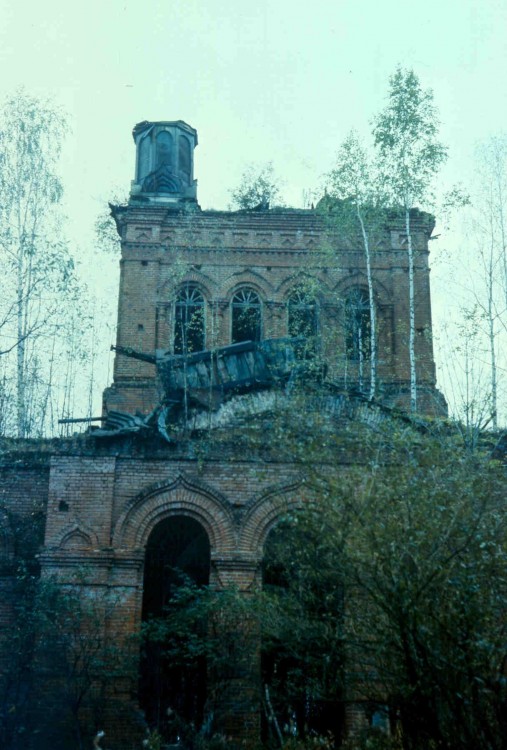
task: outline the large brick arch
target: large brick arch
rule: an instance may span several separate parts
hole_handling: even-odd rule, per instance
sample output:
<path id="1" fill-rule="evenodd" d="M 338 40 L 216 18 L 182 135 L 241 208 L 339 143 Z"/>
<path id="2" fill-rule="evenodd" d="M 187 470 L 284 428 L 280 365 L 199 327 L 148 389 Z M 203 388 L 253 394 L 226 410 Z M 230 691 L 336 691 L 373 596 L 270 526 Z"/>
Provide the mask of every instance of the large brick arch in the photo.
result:
<path id="1" fill-rule="evenodd" d="M 262 558 L 264 545 L 269 533 L 282 519 L 289 512 L 302 507 L 306 504 L 315 502 L 316 498 L 315 493 L 302 477 L 290 485 L 272 489 L 251 501 L 246 510 L 241 529 L 241 549 L 258 559 Z"/>
<path id="2" fill-rule="evenodd" d="M 207 533 L 210 543 L 212 556 L 226 554 L 235 548 L 236 537 L 231 509 L 227 500 L 218 493 L 181 474 L 172 479 L 150 487 L 132 499 L 128 506 L 116 523 L 113 535 L 113 548 L 118 549 L 126 549 L 131 550 L 144 548 L 151 532 L 160 521 L 172 516 L 188 516 L 199 522 Z"/>

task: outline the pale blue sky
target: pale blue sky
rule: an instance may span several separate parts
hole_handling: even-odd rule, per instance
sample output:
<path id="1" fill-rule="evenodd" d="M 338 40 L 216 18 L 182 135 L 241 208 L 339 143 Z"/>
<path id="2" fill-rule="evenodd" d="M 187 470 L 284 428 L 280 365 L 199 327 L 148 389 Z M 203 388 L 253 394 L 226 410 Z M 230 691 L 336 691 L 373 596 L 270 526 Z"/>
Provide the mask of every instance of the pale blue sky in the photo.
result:
<path id="1" fill-rule="evenodd" d="M 433 87 L 442 120 L 442 137 L 451 148 L 450 177 L 459 177 L 477 140 L 504 128 L 507 121 L 507 3 L 503 0 L 446 0 L 365 2 L 348 0 L 318 0 L 299 4 L 285 0 L 143 0 L 90 0 L 82 5 L 61 0 L 30 1 L 1 0 L 0 61 L 2 72 L 0 96 L 22 83 L 30 91 L 50 94 L 69 111 L 73 130 L 67 146 L 65 172 L 71 215 L 80 201 L 80 222 L 93 212 L 93 201 L 106 196 L 111 182 L 127 188 L 133 172 L 134 154 L 130 131 L 142 119 L 184 119 L 198 130 L 200 142 L 196 154 L 196 173 L 202 207 L 226 207 L 228 188 L 236 181 L 245 162 L 271 159 L 288 184 L 288 199 L 300 203 L 303 188 L 313 187 L 330 163 L 339 143 L 351 127 L 366 131 L 372 116 L 382 105 L 388 78 L 398 63 L 414 68 L 425 86 Z"/>
<path id="2" fill-rule="evenodd" d="M 442 123 L 442 139 L 450 148 L 450 158 L 438 184 L 469 183 L 473 170 L 473 152 L 477 141 L 507 130 L 507 0 L 383 0 L 319 0 L 301 3 L 285 0 L 90 0 L 80 4 L 62 0 L 0 0 L 0 99 L 21 84 L 31 93 L 50 95 L 68 111 L 72 130 L 65 148 L 62 167 L 65 184 L 70 239 L 91 272 L 87 250 L 93 243 L 93 221 L 115 186 L 127 193 L 134 170 L 133 124 L 146 119 L 183 119 L 198 130 L 199 140 L 195 163 L 199 200 L 203 208 L 227 208 L 228 190 L 236 184 L 247 162 L 272 160 L 287 184 L 286 199 L 301 206 L 303 190 L 316 187 L 322 174 L 328 170 L 340 142 L 353 127 L 366 135 L 373 115 L 382 108 L 389 78 L 398 64 L 415 69 L 424 87 L 433 88 Z M 449 247 L 457 260 L 460 254 L 460 241 L 442 232 L 442 240 L 432 243 L 435 320 L 448 320 L 452 303 L 457 307 L 460 290 L 449 293 L 449 274 L 441 250 Z M 105 263 L 94 283 L 116 278 L 116 263 Z"/>

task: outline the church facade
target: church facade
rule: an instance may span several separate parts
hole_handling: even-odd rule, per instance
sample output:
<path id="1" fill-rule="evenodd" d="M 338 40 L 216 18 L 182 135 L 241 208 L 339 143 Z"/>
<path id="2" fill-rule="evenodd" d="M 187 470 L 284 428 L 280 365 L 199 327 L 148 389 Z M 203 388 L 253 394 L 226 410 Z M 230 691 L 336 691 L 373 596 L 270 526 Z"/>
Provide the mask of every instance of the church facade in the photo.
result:
<path id="1" fill-rule="evenodd" d="M 303 341 L 304 357 L 322 365 L 337 394 L 351 394 L 363 405 L 370 390 L 370 310 L 364 253 L 357 239 L 342 232 L 327 212 L 261 206 L 241 211 L 204 211 L 199 207 L 193 169 L 197 132 L 183 121 L 141 123 L 133 129 L 137 162 L 128 205 L 111 207 L 121 240 L 117 346 L 113 382 L 103 395 L 104 414 L 135 415 L 136 424 L 105 436 L 94 430 L 76 439 L 14 446 L 3 459 L 1 498 L 1 645 L 5 652 L 15 616 L 15 563 L 20 551 L 17 529 L 37 518 L 39 533 L 30 554 L 37 557 L 41 577 L 71 588 L 78 584 L 88 601 L 97 602 L 101 639 L 138 659 L 138 635 L 148 616 L 161 614 L 170 584 L 168 569 L 181 568 L 196 582 L 247 594 L 262 585 L 262 560 L 269 535 L 286 512 L 311 498 L 301 467 L 273 454 L 262 459 L 241 440 L 241 421 L 236 418 L 242 395 L 204 410 L 195 399 L 180 415 L 168 442 L 152 428 L 159 406 L 168 400 L 154 362 L 125 352 L 183 358 L 231 346 L 274 339 Z M 410 397 L 408 341 L 408 280 L 407 239 L 402 222 L 391 214 L 374 242 L 372 266 L 376 323 L 376 403 L 386 410 L 408 410 Z M 156 727 L 165 711 L 179 710 L 204 722 L 210 695 L 185 696 L 181 708 L 154 659 L 146 659 L 140 671 L 110 671 L 97 705 L 91 707 L 90 692 L 83 696 L 86 731 L 105 729 L 109 748 L 138 748 L 144 720 Z M 414 211 L 416 313 L 415 318 L 419 412 L 445 414 L 445 403 L 436 388 L 432 340 L 428 247 L 434 223 L 430 215 Z M 214 709 L 218 729 L 237 740 L 259 736 L 262 715 L 258 647 L 251 650 L 251 669 L 232 674 Z M 361 708 L 351 700 L 344 709 L 343 722 L 350 730 L 360 721 Z M 47 710 L 39 736 L 55 736 L 55 714 Z M 207 418 L 225 435 L 231 422 L 230 440 L 218 441 L 204 426 Z M 201 360 L 197 356 L 192 374 L 198 379 Z M 208 439 L 195 438 L 196 424 Z"/>

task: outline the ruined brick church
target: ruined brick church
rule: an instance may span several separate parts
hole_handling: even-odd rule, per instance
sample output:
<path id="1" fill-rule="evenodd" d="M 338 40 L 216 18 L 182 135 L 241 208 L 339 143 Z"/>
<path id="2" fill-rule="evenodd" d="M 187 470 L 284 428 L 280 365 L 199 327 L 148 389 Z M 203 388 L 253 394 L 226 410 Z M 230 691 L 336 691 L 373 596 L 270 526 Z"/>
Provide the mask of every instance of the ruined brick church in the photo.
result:
<path id="1" fill-rule="evenodd" d="M 366 404 L 370 377 L 370 311 L 364 254 L 361 244 L 340 233 L 322 210 L 260 206 L 238 211 L 200 210 L 193 170 L 197 132 L 183 121 L 141 122 L 133 130 L 136 152 L 135 173 L 128 205 L 111 207 L 121 240 L 117 343 L 113 382 L 103 395 L 103 425 L 73 439 L 17 444 L 2 459 L 0 481 L 0 650 L 9 651 L 9 634 L 14 626 L 15 560 L 21 555 L 16 529 L 36 516 L 41 532 L 31 552 L 44 579 L 55 576 L 62 585 L 79 583 L 89 599 L 105 597 L 112 603 L 101 623 L 104 637 L 135 651 L 142 620 L 161 611 L 168 591 L 167 568 L 180 567 L 197 583 L 248 593 L 262 585 L 262 563 L 267 539 L 287 510 L 304 503 L 309 491 L 300 467 L 273 452 L 262 459 L 241 440 L 241 425 L 255 419 L 275 389 L 288 399 L 287 376 L 275 384 L 247 369 L 269 350 L 265 342 L 285 342 L 297 361 L 300 347 L 333 384 L 336 404 L 346 396 L 358 404 Z M 388 217 L 372 254 L 377 336 L 376 404 L 386 410 L 408 410 L 410 396 L 408 340 L 408 264 L 404 226 L 394 215 Z M 145 722 L 152 725 L 178 700 L 154 665 L 145 662 L 135 677 L 112 673 L 103 693 L 100 722 L 107 735 L 107 748 L 138 748 L 139 727 Z M 446 406 L 435 385 L 427 245 L 435 223 L 430 215 L 414 210 L 412 217 L 416 255 L 416 351 L 419 412 L 443 414 Z M 237 740 L 259 736 L 262 716 L 259 670 L 254 663 L 251 671 L 233 674 L 215 709 L 219 729 Z M 160 362 L 179 367 L 185 382 L 181 401 L 162 383 Z M 346 727 L 356 723 L 361 709 L 350 699 L 342 715 Z M 204 685 L 193 699 L 202 715 L 208 698 Z M 228 392 L 210 381 L 212 369 L 232 385 Z M 258 660 L 258 649 L 252 649 L 252 661 Z"/>

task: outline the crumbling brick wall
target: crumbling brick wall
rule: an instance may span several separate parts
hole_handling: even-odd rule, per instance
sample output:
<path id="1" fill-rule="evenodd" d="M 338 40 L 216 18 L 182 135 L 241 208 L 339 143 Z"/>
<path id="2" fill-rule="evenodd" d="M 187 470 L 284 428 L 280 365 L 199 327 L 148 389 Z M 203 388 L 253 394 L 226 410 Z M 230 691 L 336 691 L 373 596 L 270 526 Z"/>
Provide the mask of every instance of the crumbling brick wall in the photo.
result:
<path id="1" fill-rule="evenodd" d="M 187 213 L 152 204 L 131 204 L 122 210 L 118 220 L 122 238 L 122 252 L 117 344 L 143 351 L 172 350 L 174 343 L 174 304 L 176 292 L 185 283 L 195 284 L 205 299 L 206 335 L 205 348 L 231 344 L 231 298 L 240 287 L 249 287 L 258 294 L 262 305 L 262 338 L 270 338 L 288 335 L 288 300 L 291 292 L 302 282 L 314 284 L 318 301 L 319 329 L 323 350 L 331 378 L 346 379 L 352 384 L 358 379 L 358 362 L 346 361 L 344 349 L 344 301 L 351 289 L 367 289 L 365 261 L 359 238 L 357 244 L 338 234 L 328 220 L 314 210 L 284 210 L 240 212 L 191 211 Z M 378 376 L 386 403 L 407 407 L 410 376 L 408 350 L 408 258 L 404 225 L 393 216 L 387 216 L 385 229 L 372 254 L 373 278 L 378 325 Z M 435 372 L 431 336 L 431 317 L 428 260 L 428 241 L 435 221 L 427 214 L 414 210 L 412 219 L 415 250 L 416 352 L 421 411 L 441 413 L 446 408 L 435 387 Z M 105 392 L 104 408 L 148 414 L 159 400 L 153 365 L 119 356 L 115 360 L 114 385 Z"/>

